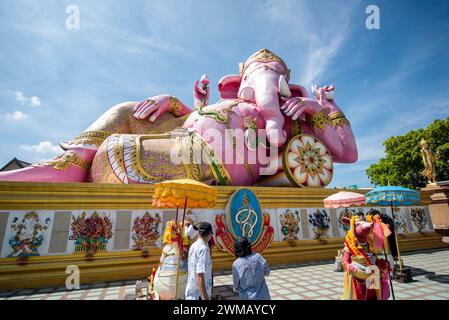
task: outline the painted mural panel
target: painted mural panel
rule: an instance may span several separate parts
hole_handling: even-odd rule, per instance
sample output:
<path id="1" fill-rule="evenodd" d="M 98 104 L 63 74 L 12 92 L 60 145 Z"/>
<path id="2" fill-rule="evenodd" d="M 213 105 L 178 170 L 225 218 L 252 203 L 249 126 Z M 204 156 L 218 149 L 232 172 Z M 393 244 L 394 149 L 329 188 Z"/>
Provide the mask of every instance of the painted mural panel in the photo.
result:
<path id="1" fill-rule="evenodd" d="M 402 234 L 410 232 L 407 223 L 406 215 L 406 211 L 404 207 L 393 207 L 394 217 L 395 227 L 396 231 L 398 234 Z M 385 211 L 388 216 L 392 217 L 392 212 L 391 208 L 385 208 Z"/>
<path id="2" fill-rule="evenodd" d="M 412 223 L 413 232 L 423 232 L 430 231 L 430 223 L 429 223 L 427 214 L 425 210 L 426 207 L 409 207 L 409 212 Z"/>
<path id="3" fill-rule="evenodd" d="M 130 249 L 135 250 L 139 250 L 144 247 L 151 246 L 161 246 L 162 230 L 162 211 L 158 210 L 134 210 L 132 213 L 132 218 L 130 234 Z"/>
<path id="4" fill-rule="evenodd" d="M 279 237 L 279 241 L 291 241 L 303 239 L 303 234 L 301 228 L 302 228 L 301 223 L 301 218 L 300 209 L 296 208 L 281 208 L 277 210 L 279 226 L 278 231 Z"/>
<path id="5" fill-rule="evenodd" d="M 112 251 L 113 249 L 114 232 L 116 215 L 110 211 L 102 210 L 81 210 L 77 211 L 73 211 L 70 225 L 69 238 L 67 249 L 67 253 L 85 252 L 92 250 L 99 252 L 106 251 Z"/>
<path id="6" fill-rule="evenodd" d="M 214 233 L 215 231 L 215 216 L 219 214 L 225 214 L 225 210 L 221 209 L 187 209 L 186 214 L 186 218 L 190 218 L 195 225 L 199 225 L 202 222 L 208 222 L 212 225 Z"/>
<path id="7" fill-rule="evenodd" d="M 48 254 L 48 250 L 50 242 L 51 235 L 54 217 L 54 211 L 12 211 L 9 215 L 2 248 L 1 257 L 18 257 L 39 256 Z"/>
<path id="8" fill-rule="evenodd" d="M 331 218 L 330 214 L 327 209 L 321 208 L 315 208 L 313 209 L 307 209 L 307 214 L 308 222 L 311 238 L 317 240 L 325 240 L 331 237 L 331 232 L 329 232 L 331 228 Z"/>

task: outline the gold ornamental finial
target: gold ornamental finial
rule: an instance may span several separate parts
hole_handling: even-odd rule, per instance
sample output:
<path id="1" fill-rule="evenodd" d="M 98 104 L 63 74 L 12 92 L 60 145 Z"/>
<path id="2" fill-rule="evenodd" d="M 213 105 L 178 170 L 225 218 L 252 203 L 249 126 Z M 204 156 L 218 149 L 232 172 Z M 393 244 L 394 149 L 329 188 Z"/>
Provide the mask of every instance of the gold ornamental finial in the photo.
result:
<path id="1" fill-rule="evenodd" d="M 281 64 L 284 68 L 284 74 L 289 80 L 290 76 L 290 70 L 287 66 L 285 62 L 278 56 L 269 50 L 265 48 L 264 48 L 251 55 L 246 61 L 243 65 L 240 66 L 240 73 L 243 74 L 248 66 L 252 63 L 257 61 L 258 62 L 277 62 Z"/>
<path id="2" fill-rule="evenodd" d="M 242 204 L 246 207 L 250 206 L 249 205 L 249 202 L 246 194 L 245 193 L 243 197 Z"/>

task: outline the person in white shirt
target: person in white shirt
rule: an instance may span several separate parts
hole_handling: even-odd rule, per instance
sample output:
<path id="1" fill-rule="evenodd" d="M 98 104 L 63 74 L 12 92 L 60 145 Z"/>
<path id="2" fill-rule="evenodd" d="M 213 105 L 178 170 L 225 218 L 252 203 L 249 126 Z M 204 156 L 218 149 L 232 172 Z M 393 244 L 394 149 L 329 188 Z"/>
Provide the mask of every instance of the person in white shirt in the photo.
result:
<path id="1" fill-rule="evenodd" d="M 195 226 L 192 219 L 190 218 L 186 218 L 184 229 L 185 235 L 189 238 L 190 242 L 191 242 L 195 241 L 198 235 L 198 227 Z"/>
<path id="2" fill-rule="evenodd" d="M 189 250 L 188 261 L 188 274 L 185 295 L 185 300 L 209 300 L 212 294 L 212 263 L 208 243 L 213 233 L 211 224 L 207 222 L 204 222 L 200 224 L 198 232 L 198 238 L 191 246 Z"/>

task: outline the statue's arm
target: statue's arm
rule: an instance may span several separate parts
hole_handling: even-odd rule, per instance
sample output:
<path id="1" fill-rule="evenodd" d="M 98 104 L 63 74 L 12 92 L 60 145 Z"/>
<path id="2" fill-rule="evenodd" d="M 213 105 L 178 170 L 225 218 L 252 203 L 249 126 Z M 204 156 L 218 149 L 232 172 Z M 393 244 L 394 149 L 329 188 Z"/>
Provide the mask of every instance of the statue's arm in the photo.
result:
<path id="1" fill-rule="evenodd" d="M 149 117 L 149 120 L 152 122 L 156 120 L 160 115 L 164 113 L 169 112 L 178 117 L 183 116 L 192 112 L 192 110 L 185 104 L 175 97 L 167 94 L 155 96 L 146 99 L 139 103 L 133 108 L 134 112 L 133 116 L 138 119 L 144 119 Z"/>
<path id="2" fill-rule="evenodd" d="M 333 126 L 342 146 L 342 153 L 334 155 L 334 162 L 343 163 L 351 163 L 356 162 L 358 158 L 358 154 L 355 137 L 350 124 L 340 107 L 334 101 L 334 86 L 327 86 L 323 88 L 312 88 L 314 94 L 317 98 L 318 103 L 322 106 Z"/>

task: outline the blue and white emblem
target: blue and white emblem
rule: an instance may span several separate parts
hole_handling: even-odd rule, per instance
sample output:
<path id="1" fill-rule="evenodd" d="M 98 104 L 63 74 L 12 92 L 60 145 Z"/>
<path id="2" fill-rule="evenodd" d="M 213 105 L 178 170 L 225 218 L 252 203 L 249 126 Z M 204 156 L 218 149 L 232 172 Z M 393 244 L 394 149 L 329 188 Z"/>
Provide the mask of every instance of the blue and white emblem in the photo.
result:
<path id="1" fill-rule="evenodd" d="M 252 243 L 256 243 L 262 230 L 262 216 L 261 207 L 258 199 L 252 191 L 248 189 L 242 188 L 235 192 L 229 199 L 227 207 L 227 217 L 226 221 L 227 227 L 233 238 L 235 239 L 240 236 L 246 236 Z"/>

